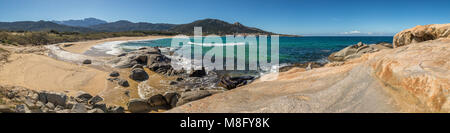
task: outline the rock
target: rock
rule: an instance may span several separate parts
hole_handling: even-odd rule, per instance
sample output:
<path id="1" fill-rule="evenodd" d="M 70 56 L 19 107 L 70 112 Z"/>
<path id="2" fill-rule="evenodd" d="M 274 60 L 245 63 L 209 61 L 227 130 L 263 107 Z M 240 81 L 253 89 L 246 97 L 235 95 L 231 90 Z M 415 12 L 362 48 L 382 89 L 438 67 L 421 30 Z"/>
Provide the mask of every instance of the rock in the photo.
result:
<path id="1" fill-rule="evenodd" d="M 70 101 L 67 101 L 65 107 L 64 105 L 65 109 L 72 109 L 75 104 L 79 103 L 79 102 L 72 100 L 68 100 Z M 80 102 L 80 104 L 81 103 L 83 102 Z"/>
<path id="2" fill-rule="evenodd" d="M 202 77 L 207 75 L 207 74 L 204 67 L 203 66 L 201 70 L 192 70 L 190 74 L 189 73 L 189 77 Z"/>
<path id="3" fill-rule="evenodd" d="M 47 100 L 47 93 L 45 92 L 39 92 L 38 95 L 38 101 L 40 101 L 44 103 L 45 103 L 49 102 Z"/>
<path id="4" fill-rule="evenodd" d="M 87 59 L 82 62 L 84 64 L 91 64 L 93 62 L 91 60 Z"/>
<path id="5" fill-rule="evenodd" d="M 124 108 L 120 106 L 112 106 L 114 107 L 109 107 L 108 109 L 108 113 L 125 113 L 124 110 Z"/>
<path id="6" fill-rule="evenodd" d="M 96 96 L 91 99 L 90 99 L 88 103 L 91 105 L 93 105 L 99 102 L 103 101 L 103 98 L 97 95 L 98 96 Z"/>
<path id="7" fill-rule="evenodd" d="M 89 99 L 91 99 L 93 96 L 90 94 L 86 92 L 80 91 L 76 94 L 75 98 L 77 102 L 83 103 L 87 103 Z"/>
<path id="8" fill-rule="evenodd" d="M 56 111 L 56 113 L 71 113 L 71 109 L 64 109 L 62 110 Z"/>
<path id="9" fill-rule="evenodd" d="M 118 84 L 123 87 L 129 87 L 129 84 L 127 80 L 119 79 Z"/>
<path id="10" fill-rule="evenodd" d="M 62 93 L 50 92 L 44 92 L 44 94 L 47 98 L 47 102 L 50 102 L 56 105 L 58 105 L 65 106 L 67 98 L 67 95 Z M 44 103 L 46 103 L 45 101 Z"/>
<path id="11" fill-rule="evenodd" d="M 141 99 L 133 99 L 129 101 L 127 105 L 128 107 L 128 111 L 130 111 L 132 113 L 145 113 L 150 112 L 152 108 L 150 104 L 148 104 L 147 100 Z"/>
<path id="12" fill-rule="evenodd" d="M 0 113 L 13 113 L 16 111 L 12 109 L 8 106 L 6 105 L 0 105 Z"/>
<path id="13" fill-rule="evenodd" d="M 130 75 L 129 77 L 134 80 L 139 81 L 144 81 L 148 79 L 148 74 L 144 71 L 145 70 L 140 68 L 136 68 L 132 70 Z"/>
<path id="14" fill-rule="evenodd" d="M 377 52 L 383 49 L 389 49 L 391 48 L 384 46 L 388 44 L 383 43 L 381 44 L 374 44 L 368 45 L 364 44 L 361 42 L 359 42 L 359 43 L 355 45 L 349 46 L 337 52 L 332 53 L 328 58 L 329 61 L 345 61 L 350 59 L 359 58 L 362 54 Z"/>
<path id="15" fill-rule="evenodd" d="M 119 81 L 119 78 L 115 77 L 113 78 L 108 78 L 107 80 L 111 82 L 118 81 Z"/>
<path id="16" fill-rule="evenodd" d="M 164 97 L 166 100 L 168 104 L 172 108 L 176 107 L 178 100 L 180 97 L 180 95 L 178 93 L 174 92 L 168 92 L 170 93 L 166 93 L 164 96 Z"/>
<path id="17" fill-rule="evenodd" d="M 119 72 L 115 71 L 112 72 L 108 75 L 111 77 L 116 77 L 120 76 Z"/>
<path id="18" fill-rule="evenodd" d="M 86 105 L 83 103 L 75 103 L 70 112 L 75 113 L 87 113 Z"/>
<path id="19" fill-rule="evenodd" d="M 102 104 L 96 103 L 98 104 L 94 104 L 92 108 L 96 109 L 94 108 L 100 109 L 104 112 L 107 112 L 108 108 L 107 110 L 107 105 L 103 103 Z"/>
<path id="20" fill-rule="evenodd" d="M 431 40 L 435 40 L 441 38 L 450 38 L 450 24 L 433 24 L 431 25 L 424 25 L 422 26 L 420 25 L 410 29 L 405 30 L 396 34 L 394 37 L 393 44 L 394 48 L 395 48 L 411 44 L 412 43 L 416 43 Z"/>
<path id="21" fill-rule="evenodd" d="M 143 69 L 145 67 L 141 64 L 137 64 L 135 65 L 130 69 L 140 68 Z"/>
<path id="22" fill-rule="evenodd" d="M 129 95 L 130 91 L 128 90 L 127 90 L 123 93 L 127 96 L 130 97 L 130 93 Z"/>
<path id="23" fill-rule="evenodd" d="M 150 56 L 163 56 L 158 48 L 146 48 L 148 49 L 143 49 L 130 52 L 124 55 L 119 56 L 116 58 L 109 61 L 110 65 L 111 63 L 113 67 L 120 68 L 130 68 L 137 64 L 146 65 L 148 64 Z"/>
<path id="24" fill-rule="evenodd" d="M 54 110 L 56 111 L 60 111 L 65 109 L 65 107 L 58 105 L 57 105 Z M 73 106 L 72 105 L 72 107 L 73 107 Z"/>
<path id="25" fill-rule="evenodd" d="M 167 105 L 168 105 L 166 100 L 163 95 L 159 94 L 158 94 L 156 95 L 155 95 L 149 98 L 147 101 L 152 107 L 167 107 Z"/>
<path id="26" fill-rule="evenodd" d="M 97 108 L 95 108 L 93 109 L 86 112 L 88 113 L 106 113 L 102 110 Z"/>
<path id="27" fill-rule="evenodd" d="M 254 77 L 250 76 L 246 76 L 234 77 L 225 76 L 224 78 L 223 76 L 218 84 L 218 86 L 223 87 L 227 89 L 232 89 L 245 85 L 249 83 L 253 80 L 254 80 Z"/>
<path id="28" fill-rule="evenodd" d="M 304 69 L 308 68 L 309 65 L 311 69 L 323 67 L 325 64 L 320 63 L 316 62 L 308 62 L 306 63 L 297 63 L 290 65 L 281 67 L 279 70 L 279 72 L 285 72 L 291 70 L 293 68 L 306 68 Z"/>
<path id="29" fill-rule="evenodd" d="M 179 83 L 175 81 L 171 81 L 170 80 L 169 85 L 175 85 Z"/>
<path id="30" fill-rule="evenodd" d="M 118 57 L 122 57 L 127 55 L 127 53 L 122 53 L 118 55 L 116 56 Z"/>
<path id="31" fill-rule="evenodd" d="M 69 47 L 75 44 L 64 44 L 63 47 Z"/>
<path id="32" fill-rule="evenodd" d="M 212 95 L 212 93 L 208 91 L 204 90 L 201 90 L 197 91 L 193 91 L 185 92 L 181 94 L 181 97 L 177 103 L 176 106 L 179 106 L 189 102 L 201 99 Z"/>
<path id="33" fill-rule="evenodd" d="M 50 109 L 55 109 L 55 105 L 53 103 L 47 102 L 49 103 L 45 104 L 46 107 Z"/>
<path id="34" fill-rule="evenodd" d="M 18 113 L 31 113 L 31 112 L 25 104 L 18 104 L 20 105 L 16 105 L 15 111 Z"/>

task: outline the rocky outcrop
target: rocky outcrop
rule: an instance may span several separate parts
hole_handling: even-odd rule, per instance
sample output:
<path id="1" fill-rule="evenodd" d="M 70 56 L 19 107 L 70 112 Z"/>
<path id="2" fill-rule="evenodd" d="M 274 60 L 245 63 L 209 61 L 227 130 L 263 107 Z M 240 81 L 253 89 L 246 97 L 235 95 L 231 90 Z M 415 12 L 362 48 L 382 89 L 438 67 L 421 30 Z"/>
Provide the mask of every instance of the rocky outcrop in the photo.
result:
<path id="1" fill-rule="evenodd" d="M 388 46 L 391 44 L 384 43 L 374 44 L 368 45 L 361 42 L 358 42 L 360 43 L 350 46 L 349 46 L 337 52 L 331 54 L 328 58 L 329 61 L 343 61 L 347 60 L 361 57 L 362 54 L 377 52 L 383 49 L 388 49 L 392 48 Z"/>
<path id="2" fill-rule="evenodd" d="M 331 65 L 306 71 L 299 68 L 294 68 L 288 71 L 277 74 L 271 74 L 263 76 L 259 79 L 278 78 L 273 81 L 267 81 L 257 80 L 250 84 L 228 91 L 210 96 L 172 109 L 167 112 L 268 112 L 272 113 L 281 112 L 450 112 L 450 62 L 448 58 L 450 54 L 450 38 L 441 38 L 418 43 L 414 42 L 404 46 L 372 53 L 362 54 L 360 58 L 349 59 L 339 65 Z M 404 40 L 401 36 L 398 40 Z"/>
<path id="3" fill-rule="evenodd" d="M 433 24 L 429 25 L 420 25 L 410 29 L 405 30 L 399 33 L 398 33 L 394 36 L 393 45 L 395 48 L 398 47 L 408 45 L 412 43 L 416 43 L 430 40 L 434 40 L 442 38 L 450 38 L 450 24 Z"/>
<path id="4" fill-rule="evenodd" d="M 16 113 L 124 113 L 124 108 L 119 106 L 109 106 L 100 102 L 104 99 L 99 96 L 92 97 L 89 93 L 83 92 L 77 93 L 75 97 L 68 97 L 65 93 L 60 93 L 44 91 L 38 91 L 30 90 L 26 88 L 14 86 L 0 86 L 0 97 L 2 100 L 2 104 L 6 105 L 0 105 L 0 112 L 6 112 L 10 113 L 12 109 Z M 5 108 L 8 107 L 9 109 Z"/>
<path id="5" fill-rule="evenodd" d="M 224 76 L 223 78 L 222 76 L 220 83 L 219 81 L 218 86 L 228 89 L 228 90 L 236 88 L 242 86 L 246 85 L 255 79 L 253 76 L 240 76 L 236 77 Z"/>
<path id="6" fill-rule="evenodd" d="M 138 50 L 123 54 L 109 61 L 109 65 L 110 63 L 113 67 L 120 68 L 131 68 L 135 66 L 138 68 L 146 66 L 146 67 L 155 72 L 170 76 L 184 73 L 184 71 L 182 70 L 174 70 L 170 63 L 171 59 L 162 54 L 159 48 L 147 47 L 145 47 Z"/>

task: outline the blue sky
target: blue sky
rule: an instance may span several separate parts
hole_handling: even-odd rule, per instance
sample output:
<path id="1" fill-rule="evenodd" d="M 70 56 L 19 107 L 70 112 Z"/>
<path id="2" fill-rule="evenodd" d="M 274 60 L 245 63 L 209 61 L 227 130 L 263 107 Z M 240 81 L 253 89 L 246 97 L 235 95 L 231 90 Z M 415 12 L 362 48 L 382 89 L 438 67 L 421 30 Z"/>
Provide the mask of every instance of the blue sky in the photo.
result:
<path id="1" fill-rule="evenodd" d="M 135 22 L 170 23 L 180 24 L 187 23 L 200 19 L 209 18 L 215 18 L 224 20 L 232 23 L 237 21 L 245 25 L 279 33 L 306 35 L 392 35 L 399 31 L 419 25 L 441 23 L 450 23 L 450 0 L 364 0 L 251 0 L 150 0 L 0 0 L 0 20 L 5 22 L 30 20 L 34 21 L 43 20 L 56 20 L 79 19 L 93 17 L 109 21 L 128 20 Z"/>

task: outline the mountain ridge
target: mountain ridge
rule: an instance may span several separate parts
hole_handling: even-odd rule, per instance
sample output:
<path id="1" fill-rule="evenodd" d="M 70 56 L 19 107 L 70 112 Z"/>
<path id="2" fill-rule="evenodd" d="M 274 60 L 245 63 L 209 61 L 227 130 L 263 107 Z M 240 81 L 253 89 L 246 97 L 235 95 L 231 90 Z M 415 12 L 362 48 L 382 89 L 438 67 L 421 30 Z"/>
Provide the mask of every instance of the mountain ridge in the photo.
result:
<path id="1" fill-rule="evenodd" d="M 207 35 L 210 34 L 220 35 L 233 34 L 276 34 L 271 32 L 265 31 L 257 28 L 251 27 L 246 26 L 238 22 L 232 24 L 228 22 L 222 20 L 209 18 L 205 19 L 198 20 L 190 23 L 184 24 L 153 23 L 143 22 L 131 22 L 127 20 L 121 20 L 113 22 L 106 22 L 106 21 L 94 18 L 87 18 L 82 20 L 49 21 L 28 21 L 6 22 L 0 22 L 0 30 L 17 31 L 46 31 L 53 30 L 63 32 L 112 32 L 135 31 L 159 31 L 172 32 L 180 34 L 185 34 L 192 35 L 193 33 L 194 27 L 203 27 L 203 33 Z"/>

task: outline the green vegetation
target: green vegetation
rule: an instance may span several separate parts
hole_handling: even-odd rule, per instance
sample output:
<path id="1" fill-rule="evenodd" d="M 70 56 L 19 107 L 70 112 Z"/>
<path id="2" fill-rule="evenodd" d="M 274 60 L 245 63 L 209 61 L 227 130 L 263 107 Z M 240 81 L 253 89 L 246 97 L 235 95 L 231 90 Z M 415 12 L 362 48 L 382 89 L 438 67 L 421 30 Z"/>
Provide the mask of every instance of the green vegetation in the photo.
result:
<path id="1" fill-rule="evenodd" d="M 14 45 L 43 45 L 59 43 L 66 42 L 72 42 L 90 40 L 102 39 L 106 38 L 117 37 L 133 37 L 153 35 L 175 35 L 174 33 L 161 31 L 137 31 L 115 32 L 96 32 L 90 33 L 68 32 L 60 32 L 52 30 L 50 31 L 38 31 L 34 32 L 30 31 L 23 32 L 16 32 L 0 31 L 0 43 Z"/>

